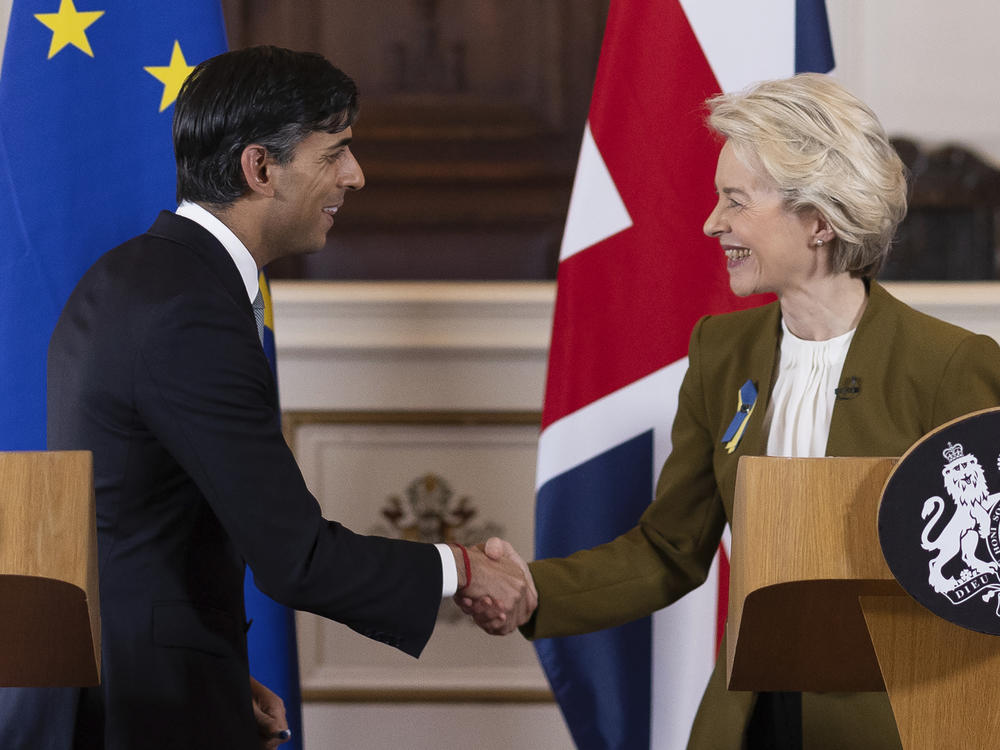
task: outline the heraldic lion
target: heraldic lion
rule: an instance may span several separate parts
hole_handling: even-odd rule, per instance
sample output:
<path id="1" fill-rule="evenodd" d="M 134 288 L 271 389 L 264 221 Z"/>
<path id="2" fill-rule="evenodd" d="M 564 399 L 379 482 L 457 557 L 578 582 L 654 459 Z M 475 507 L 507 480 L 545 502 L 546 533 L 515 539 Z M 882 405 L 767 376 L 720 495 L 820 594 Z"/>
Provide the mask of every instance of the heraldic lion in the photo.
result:
<path id="1" fill-rule="evenodd" d="M 929 582 L 936 592 L 943 593 L 954 589 L 959 583 L 956 579 L 942 575 L 942 568 L 958 554 L 969 568 L 977 574 L 995 572 L 1000 568 L 996 563 L 983 561 L 976 554 L 979 539 L 987 539 L 990 529 L 989 511 L 997 501 L 997 497 L 990 497 L 983 469 L 975 456 L 971 454 L 952 461 L 943 468 L 942 473 L 946 490 L 955 503 L 955 511 L 945 527 L 933 541 L 929 538 L 931 530 L 938 522 L 944 510 L 945 502 L 940 496 L 932 496 L 925 501 L 922 511 L 922 519 L 932 516 L 924 528 L 921 538 L 921 545 L 924 550 L 939 552 L 929 563 Z"/>

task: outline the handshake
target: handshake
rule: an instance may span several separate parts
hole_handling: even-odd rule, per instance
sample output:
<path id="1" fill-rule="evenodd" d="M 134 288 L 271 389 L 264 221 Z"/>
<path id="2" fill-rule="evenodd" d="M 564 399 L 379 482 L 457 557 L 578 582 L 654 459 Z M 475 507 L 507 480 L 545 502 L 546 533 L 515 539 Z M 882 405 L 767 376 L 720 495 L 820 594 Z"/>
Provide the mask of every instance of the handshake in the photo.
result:
<path id="1" fill-rule="evenodd" d="M 459 572 L 459 587 L 454 599 L 462 611 L 470 616 L 485 632 L 496 635 L 505 635 L 528 621 L 537 606 L 538 596 L 529 568 L 523 559 L 508 542 L 494 537 L 481 544 L 468 548 L 468 560 L 465 559 L 460 548 L 452 546 Z"/>

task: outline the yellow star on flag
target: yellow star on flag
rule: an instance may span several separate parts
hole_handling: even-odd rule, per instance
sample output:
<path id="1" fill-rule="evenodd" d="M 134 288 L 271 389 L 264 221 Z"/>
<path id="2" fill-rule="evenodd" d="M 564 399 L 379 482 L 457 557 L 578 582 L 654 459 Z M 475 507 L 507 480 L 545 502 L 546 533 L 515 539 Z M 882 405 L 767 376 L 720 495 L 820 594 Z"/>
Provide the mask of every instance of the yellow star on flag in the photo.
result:
<path id="1" fill-rule="evenodd" d="M 194 68 L 187 64 L 180 47 L 179 42 L 175 40 L 169 66 L 147 66 L 143 69 L 165 85 L 159 111 L 163 111 L 176 100 L 183 83 Z"/>
<path id="2" fill-rule="evenodd" d="M 59 10 L 55 13 L 38 13 L 33 16 L 53 32 L 48 55 L 48 60 L 69 44 L 73 45 L 93 58 L 93 53 L 85 32 L 87 28 L 103 15 L 105 11 L 97 11 L 77 12 L 73 0 L 60 0 Z"/>

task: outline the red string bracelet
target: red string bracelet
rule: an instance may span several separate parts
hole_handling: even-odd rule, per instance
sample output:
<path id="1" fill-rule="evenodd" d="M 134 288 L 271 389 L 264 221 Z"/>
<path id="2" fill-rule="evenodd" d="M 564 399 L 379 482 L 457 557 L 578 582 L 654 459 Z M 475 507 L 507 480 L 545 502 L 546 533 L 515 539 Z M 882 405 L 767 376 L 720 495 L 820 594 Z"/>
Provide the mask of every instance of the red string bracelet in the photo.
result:
<path id="1" fill-rule="evenodd" d="M 465 546 L 457 543 L 452 543 L 461 550 L 463 557 L 466 579 L 464 586 L 460 587 L 459 590 L 466 588 L 471 584 L 471 566 L 469 554 Z"/>

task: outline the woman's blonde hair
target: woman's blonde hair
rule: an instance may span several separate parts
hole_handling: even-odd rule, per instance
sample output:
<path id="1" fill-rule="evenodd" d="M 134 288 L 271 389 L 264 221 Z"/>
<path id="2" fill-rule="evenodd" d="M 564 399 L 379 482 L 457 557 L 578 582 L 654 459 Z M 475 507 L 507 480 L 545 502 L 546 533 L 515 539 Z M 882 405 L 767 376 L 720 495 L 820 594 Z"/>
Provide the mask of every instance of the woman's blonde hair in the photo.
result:
<path id="1" fill-rule="evenodd" d="M 808 73 L 761 83 L 744 92 L 719 95 L 708 100 L 708 126 L 727 140 L 744 163 L 752 163 L 748 156 L 755 155 L 784 196 L 787 208 L 795 212 L 814 208 L 828 221 L 837 238 L 831 257 L 832 269 L 871 280 L 882 266 L 898 224 L 906 214 L 907 185 L 905 169 L 873 111 L 827 75 Z"/>

